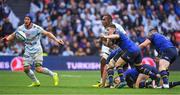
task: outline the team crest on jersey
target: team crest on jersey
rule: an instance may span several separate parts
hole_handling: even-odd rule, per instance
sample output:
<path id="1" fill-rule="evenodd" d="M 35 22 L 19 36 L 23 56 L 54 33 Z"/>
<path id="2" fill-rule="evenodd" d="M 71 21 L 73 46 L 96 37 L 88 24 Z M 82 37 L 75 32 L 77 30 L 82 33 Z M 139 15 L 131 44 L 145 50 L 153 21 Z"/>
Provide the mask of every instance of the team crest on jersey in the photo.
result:
<path id="1" fill-rule="evenodd" d="M 30 34 L 25 32 L 26 36 L 29 37 L 30 35 Z"/>
<path id="2" fill-rule="evenodd" d="M 23 60 L 23 58 L 21 57 L 16 57 L 12 59 L 11 64 L 11 71 L 24 71 Z"/>

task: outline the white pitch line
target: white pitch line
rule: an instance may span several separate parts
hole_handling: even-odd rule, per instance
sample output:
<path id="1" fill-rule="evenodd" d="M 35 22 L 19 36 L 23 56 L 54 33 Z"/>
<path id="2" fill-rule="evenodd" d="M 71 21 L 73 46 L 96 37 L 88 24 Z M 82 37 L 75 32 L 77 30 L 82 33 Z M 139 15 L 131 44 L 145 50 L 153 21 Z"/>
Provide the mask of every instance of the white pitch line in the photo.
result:
<path id="1" fill-rule="evenodd" d="M 83 76 L 79 75 L 68 75 L 62 74 L 61 77 L 66 77 L 75 78 L 79 78 Z"/>

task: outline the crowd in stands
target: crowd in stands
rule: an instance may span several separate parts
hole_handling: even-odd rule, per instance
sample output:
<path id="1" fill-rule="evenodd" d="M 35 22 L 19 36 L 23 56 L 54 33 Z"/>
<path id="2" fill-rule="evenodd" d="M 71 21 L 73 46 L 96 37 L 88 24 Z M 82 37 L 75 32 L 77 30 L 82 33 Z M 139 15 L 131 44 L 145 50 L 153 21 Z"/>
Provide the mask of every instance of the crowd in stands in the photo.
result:
<path id="1" fill-rule="evenodd" d="M 96 38 L 98 38 L 103 31 L 103 27 L 101 21 L 102 15 L 107 13 L 112 15 L 114 22 L 121 24 L 127 33 L 128 37 L 138 44 L 144 41 L 146 38 L 150 28 L 155 27 L 159 30 L 159 32 L 167 36 L 168 39 L 171 39 L 175 46 L 180 49 L 180 43 L 177 42 L 175 38 L 174 33 L 180 31 L 180 0 L 32 0 L 30 3 L 30 9 L 29 13 L 33 18 L 33 22 L 41 26 L 46 30 L 53 33 L 57 38 L 61 38 L 65 41 L 65 45 L 59 47 L 51 40 L 44 36 L 42 38 L 42 44 L 44 52 L 48 55 L 73 56 L 99 55 L 101 48 L 101 44 L 96 42 Z M 0 14 L 5 14 L 0 16 L 0 33 L 1 37 L 9 34 L 13 32 L 16 28 L 12 27 L 12 25 L 9 21 L 7 17 L 6 9 L 7 5 L 2 2 L 5 0 L 0 0 Z M 0 55 L 22 55 L 24 49 L 22 43 L 18 43 L 10 46 L 5 46 L 2 44 L 0 44 Z M 153 48 L 149 47 L 142 50 L 143 56 L 155 56 L 156 54 Z"/>

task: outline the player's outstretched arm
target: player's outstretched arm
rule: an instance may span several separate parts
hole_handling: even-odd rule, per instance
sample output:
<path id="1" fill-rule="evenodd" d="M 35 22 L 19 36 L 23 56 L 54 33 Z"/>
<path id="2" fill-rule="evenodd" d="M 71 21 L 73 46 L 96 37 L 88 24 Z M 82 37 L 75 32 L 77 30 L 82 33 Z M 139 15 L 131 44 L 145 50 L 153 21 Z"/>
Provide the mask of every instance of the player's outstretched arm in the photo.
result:
<path id="1" fill-rule="evenodd" d="M 144 42 L 139 45 L 139 46 L 141 49 L 148 46 L 151 42 L 149 39 L 146 39 Z"/>
<path id="2" fill-rule="evenodd" d="M 8 42 L 13 41 L 15 38 L 15 33 L 13 33 L 1 39 L 1 41 Z"/>
<path id="3" fill-rule="evenodd" d="M 47 36 L 51 39 L 53 40 L 60 45 L 61 43 L 63 45 L 64 44 L 63 40 L 59 39 L 56 38 L 52 33 L 45 31 L 42 32 L 42 33 Z"/>
<path id="4" fill-rule="evenodd" d="M 111 35 L 104 35 L 100 36 L 103 38 L 110 39 L 118 39 L 119 37 L 119 35 L 117 34 L 113 34 Z"/>

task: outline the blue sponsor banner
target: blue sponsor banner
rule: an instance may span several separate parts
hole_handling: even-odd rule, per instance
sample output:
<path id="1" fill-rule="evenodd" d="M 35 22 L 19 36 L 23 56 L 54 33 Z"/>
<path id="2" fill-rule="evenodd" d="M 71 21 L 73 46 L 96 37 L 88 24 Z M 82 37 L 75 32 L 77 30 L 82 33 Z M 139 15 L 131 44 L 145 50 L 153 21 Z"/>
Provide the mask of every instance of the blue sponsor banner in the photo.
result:
<path id="1" fill-rule="evenodd" d="M 10 64 L 12 60 L 14 57 L 15 56 L 0 56 L 0 70 L 11 70 Z"/>
<path id="2" fill-rule="evenodd" d="M 72 56 L 70 57 L 54 56 L 46 56 L 44 57 L 43 66 L 47 67 L 52 70 L 98 70 L 100 69 L 100 65 L 99 63 L 100 57 L 93 56 L 79 57 Z M 9 56 L 0 56 L 0 70 L 12 70 L 12 68 L 20 67 L 19 63 L 20 64 L 21 64 L 18 58 L 17 57 Z M 14 60 L 15 59 L 17 60 Z"/>
<path id="3" fill-rule="evenodd" d="M 49 69 L 58 70 L 96 70 L 100 69 L 100 65 L 99 62 L 100 58 L 95 56 L 79 57 L 60 57 L 50 56 L 48 57 L 44 57 L 44 61 L 43 65 L 49 68 Z"/>
<path id="4" fill-rule="evenodd" d="M 55 56 L 46 56 L 45 58 L 44 56 L 43 66 L 44 66 L 52 70 L 98 70 L 100 69 L 100 65 L 99 63 L 100 57 L 94 56 L 78 57 L 73 56 L 69 57 Z M 0 70 L 22 70 L 22 65 L 21 67 L 22 62 L 20 57 L 10 56 L 0 56 Z M 178 57 L 176 61 L 170 66 L 170 70 L 179 70 L 180 72 L 180 57 Z"/>

